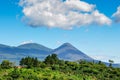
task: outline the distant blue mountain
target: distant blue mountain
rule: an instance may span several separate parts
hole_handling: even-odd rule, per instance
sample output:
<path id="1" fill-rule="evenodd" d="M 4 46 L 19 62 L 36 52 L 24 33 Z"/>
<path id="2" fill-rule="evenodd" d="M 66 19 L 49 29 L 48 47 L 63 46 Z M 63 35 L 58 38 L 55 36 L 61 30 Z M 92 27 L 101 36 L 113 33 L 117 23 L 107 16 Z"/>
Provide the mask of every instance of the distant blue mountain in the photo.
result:
<path id="1" fill-rule="evenodd" d="M 37 57 L 42 60 L 53 50 L 42 45 L 35 43 L 30 43 L 28 44 L 21 45 L 17 47 L 14 47 L 1 44 L 0 45 L 0 62 L 5 59 L 17 62 L 18 63 L 21 58 L 24 57 L 29 56 L 33 57 Z"/>
<path id="2" fill-rule="evenodd" d="M 83 59 L 84 60 L 91 61 L 95 60 L 91 58 L 82 52 L 80 51 L 69 43 L 64 43 L 64 44 L 57 48 L 52 51 L 52 53 L 56 53 L 59 57 L 60 58 L 66 60 L 71 60 L 71 61 Z"/>
<path id="3" fill-rule="evenodd" d="M 49 51 L 53 50 L 42 45 L 35 43 L 28 43 L 30 44 L 25 44 L 18 46 L 18 48 L 25 49 L 32 49 L 39 50 Z"/>
<path id="4" fill-rule="evenodd" d="M 10 46 L 5 45 L 1 44 L 0 43 L 0 48 L 9 48 Z"/>
<path id="5" fill-rule="evenodd" d="M 1 45 L 0 43 L 0 53 L 3 53 L 1 52 L 6 53 L 14 54 L 17 53 L 22 53 L 27 54 L 31 53 L 31 54 L 35 53 L 39 54 L 37 53 L 47 54 L 51 51 L 53 50 L 42 45 L 34 43 L 30 43 L 28 44 L 21 45 L 17 47 L 12 47 L 4 45 Z"/>
<path id="6" fill-rule="evenodd" d="M 95 60 L 84 53 L 79 50 L 69 43 L 65 43 L 59 47 L 55 49 L 51 49 L 42 45 L 35 43 L 27 43 L 29 44 L 25 44 L 17 46 L 18 47 L 9 46 L 1 44 L 0 45 L 0 63 L 3 60 L 9 60 L 15 62 L 17 63 L 15 64 L 18 64 L 21 58 L 28 56 L 35 57 L 36 57 L 40 60 L 44 60 L 44 58 L 50 54 L 54 54 L 53 53 L 57 54 L 60 59 L 72 61 L 81 60 L 92 61 L 94 60 L 96 62 L 98 62 L 98 60 Z M 114 67 L 120 67 L 120 64 L 113 64 Z M 108 67 L 109 63 L 107 63 L 104 62 Z"/>

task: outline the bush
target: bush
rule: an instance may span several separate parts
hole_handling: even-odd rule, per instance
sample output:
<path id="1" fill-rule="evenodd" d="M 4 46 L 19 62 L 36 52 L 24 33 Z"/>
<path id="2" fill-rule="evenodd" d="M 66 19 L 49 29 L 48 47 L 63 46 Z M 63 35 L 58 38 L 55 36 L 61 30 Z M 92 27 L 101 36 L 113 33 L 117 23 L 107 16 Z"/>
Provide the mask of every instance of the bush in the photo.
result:
<path id="1" fill-rule="evenodd" d="M 8 74 L 14 79 L 21 77 L 20 76 L 20 72 L 17 68 L 13 68 L 15 69 L 10 73 Z"/>
<path id="2" fill-rule="evenodd" d="M 13 63 L 8 60 L 3 60 L 1 64 L 1 68 L 4 69 L 8 69 L 13 67 L 15 65 Z"/>

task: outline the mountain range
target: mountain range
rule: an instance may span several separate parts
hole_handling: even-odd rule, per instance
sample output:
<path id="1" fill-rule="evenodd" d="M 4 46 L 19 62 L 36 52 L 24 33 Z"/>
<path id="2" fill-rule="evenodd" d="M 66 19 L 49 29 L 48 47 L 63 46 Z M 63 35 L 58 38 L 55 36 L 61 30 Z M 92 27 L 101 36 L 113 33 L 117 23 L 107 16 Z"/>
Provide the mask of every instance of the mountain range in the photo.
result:
<path id="1" fill-rule="evenodd" d="M 15 63 L 18 64 L 21 58 L 28 56 L 35 57 L 36 57 L 40 60 L 44 60 L 45 57 L 49 55 L 54 53 L 57 54 L 60 59 L 65 60 L 73 61 L 80 60 L 93 61 L 93 60 L 97 62 L 99 60 L 95 60 L 84 53 L 76 48 L 72 45 L 69 43 L 65 43 L 59 47 L 55 49 L 52 49 L 36 43 L 26 43 L 28 44 L 24 44 L 14 47 L 16 46 L 11 46 L 0 44 L 0 62 L 3 60 L 9 60 L 13 62 L 17 62 Z M 118 64 L 114 64 L 114 66 L 118 66 Z M 107 65 L 109 64 L 107 63 L 106 63 Z"/>

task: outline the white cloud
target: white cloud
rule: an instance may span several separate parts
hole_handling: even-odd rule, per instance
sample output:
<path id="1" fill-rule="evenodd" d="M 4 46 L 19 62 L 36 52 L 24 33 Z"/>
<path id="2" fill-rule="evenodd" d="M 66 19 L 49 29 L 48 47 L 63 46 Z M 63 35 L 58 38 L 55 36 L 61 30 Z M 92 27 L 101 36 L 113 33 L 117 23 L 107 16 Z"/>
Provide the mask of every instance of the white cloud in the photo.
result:
<path id="1" fill-rule="evenodd" d="M 115 21 L 116 22 L 120 23 L 120 5 L 117 9 L 117 10 L 112 16 L 114 17 Z"/>
<path id="2" fill-rule="evenodd" d="M 105 62 L 109 62 L 109 60 L 113 60 L 115 64 L 116 63 L 120 63 L 120 56 L 113 56 L 101 55 L 95 55 L 91 56 L 91 57 L 97 60 L 100 60 Z"/>
<path id="3" fill-rule="evenodd" d="M 60 41 L 57 41 L 56 43 L 57 45 L 61 45 L 64 44 Z"/>
<path id="4" fill-rule="evenodd" d="M 89 4 L 85 2 L 78 0 L 66 0 L 66 2 L 65 2 L 67 6 L 71 9 L 81 11 L 89 12 L 93 10 L 94 10 L 95 6 L 96 5 Z"/>
<path id="5" fill-rule="evenodd" d="M 29 44 L 29 43 L 33 43 L 33 41 L 31 40 L 27 41 L 24 41 L 20 43 L 20 45 Z"/>
<path id="6" fill-rule="evenodd" d="M 107 25 L 111 24 L 111 20 L 103 14 L 99 12 L 99 11 L 95 9 L 95 5 L 86 3 L 86 2 L 78 0 L 67 0 L 63 2 L 62 0 L 20 0 L 19 4 L 22 8 L 23 6 L 24 19 L 23 17 L 24 22 L 30 26 L 35 27 L 42 27 L 57 28 L 68 29 L 72 29 L 74 27 L 78 27 L 86 25 L 94 24 L 105 25 L 105 24 Z"/>

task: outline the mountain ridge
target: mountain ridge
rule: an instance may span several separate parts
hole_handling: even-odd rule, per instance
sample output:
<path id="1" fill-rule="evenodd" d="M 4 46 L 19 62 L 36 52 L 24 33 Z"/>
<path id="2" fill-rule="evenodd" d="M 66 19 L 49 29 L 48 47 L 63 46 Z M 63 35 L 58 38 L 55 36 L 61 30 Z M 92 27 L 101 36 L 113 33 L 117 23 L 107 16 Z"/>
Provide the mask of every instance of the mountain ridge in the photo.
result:
<path id="1" fill-rule="evenodd" d="M 22 58 L 27 56 L 36 57 L 40 60 L 44 60 L 45 57 L 49 55 L 54 53 L 57 54 L 60 59 L 72 61 L 80 60 L 93 61 L 98 62 L 98 60 L 96 60 L 90 57 L 75 47 L 71 44 L 69 43 L 65 43 L 58 47 L 59 48 L 53 49 L 49 48 L 40 44 L 34 43 L 27 43 L 27 44 L 16 46 L 10 46 L 2 44 L 0 44 L 0 63 L 2 60 L 6 60 L 6 59 L 17 63 L 18 65 L 19 60 Z M 114 67 L 119 66 L 120 68 L 120 65 L 118 64 L 113 65 L 116 66 Z M 103 62 L 107 65 L 110 63 Z"/>
<path id="2" fill-rule="evenodd" d="M 65 43 L 63 44 L 59 47 L 53 50 L 53 53 L 56 53 L 61 59 L 70 60 L 74 60 L 83 59 L 88 61 L 88 60 L 92 61 L 90 60 L 95 60 L 91 58 L 84 53 L 79 50 L 71 44 L 69 43 Z"/>
<path id="3" fill-rule="evenodd" d="M 52 49 L 49 48 L 37 43 L 26 43 L 28 44 L 24 44 L 17 46 L 18 48 L 29 49 L 38 49 L 51 51 Z"/>

